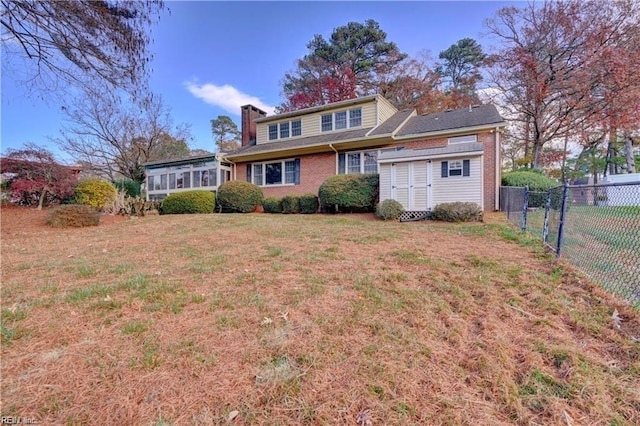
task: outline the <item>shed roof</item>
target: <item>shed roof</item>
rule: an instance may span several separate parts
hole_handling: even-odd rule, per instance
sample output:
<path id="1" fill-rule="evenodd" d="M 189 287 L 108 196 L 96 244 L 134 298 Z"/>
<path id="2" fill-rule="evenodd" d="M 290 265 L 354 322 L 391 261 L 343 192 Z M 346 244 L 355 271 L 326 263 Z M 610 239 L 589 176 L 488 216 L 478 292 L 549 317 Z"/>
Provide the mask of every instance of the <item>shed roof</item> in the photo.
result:
<path id="1" fill-rule="evenodd" d="M 409 159 L 421 157 L 430 157 L 448 155 L 470 153 L 482 153 L 484 150 L 483 144 L 478 142 L 473 142 L 469 143 L 458 143 L 449 145 L 444 147 L 421 149 L 408 149 L 396 151 L 389 151 L 381 152 L 377 159 L 380 161 L 387 161 L 405 159 Z"/>

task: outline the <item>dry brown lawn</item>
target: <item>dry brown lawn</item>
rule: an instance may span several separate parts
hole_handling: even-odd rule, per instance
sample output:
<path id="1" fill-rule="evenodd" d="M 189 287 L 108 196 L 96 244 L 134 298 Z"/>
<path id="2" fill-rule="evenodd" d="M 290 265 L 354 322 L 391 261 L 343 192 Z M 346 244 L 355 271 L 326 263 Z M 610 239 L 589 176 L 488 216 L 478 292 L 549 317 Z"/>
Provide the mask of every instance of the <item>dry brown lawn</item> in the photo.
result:
<path id="1" fill-rule="evenodd" d="M 537 243 L 518 233 L 494 214 L 483 224 L 396 223 L 376 221 L 369 215 L 219 215 L 160 216 L 131 219 L 105 217 L 98 227 L 60 230 L 46 227 L 42 214 L 30 209 L 3 208 L 1 233 L 2 311 L 2 416 L 30 417 L 44 424 L 139 424 L 143 425 L 276 424 L 376 425 L 387 424 L 477 424 L 640 425 L 640 320 L 637 312 L 594 286 L 544 252 Z M 611 318 L 616 309 L 621 321 Z"/>

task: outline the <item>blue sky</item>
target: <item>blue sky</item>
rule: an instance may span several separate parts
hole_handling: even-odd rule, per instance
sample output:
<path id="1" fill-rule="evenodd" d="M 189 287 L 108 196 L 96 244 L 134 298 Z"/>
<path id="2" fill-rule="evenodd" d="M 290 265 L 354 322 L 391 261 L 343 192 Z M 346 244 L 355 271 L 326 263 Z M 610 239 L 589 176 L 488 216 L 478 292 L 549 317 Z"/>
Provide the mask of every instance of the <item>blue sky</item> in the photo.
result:
<path id="1" fill-rule="evenodd" d="M 174 123 L 188 123 L 193 137 L 191 147 L 214 151 L 209 121 L 219 115 L 228 115 L 239 125 L 240 106 L 249 103 L 269 111 L 281 102 L 281 82 L 285 72 L 292 70 L 296 60 L 307 52 L 306 45 L 317 33 L 329 38 L 333 29 L 352 21 L 362 22 L 373 18 L 387 34 L 387 40 L 395 42 L 400 50 L 412 56 L 422 50 L 429 50 L 434 58 L 443 50 L 463 37 L 473 37 L 487 49 L 493 41 L 486 34 L 484 20 L 493 16 L 498 9 L 514 2 L 482 1 L 369 2 L 199 2 L 167 1 L 171 14 L 164 14 L 152 31 L 154 42 L 151 48 L 155 56 L 150 84 L 153 91 L 162 95 L 164 102 L 170 107 Z M 44 99 L 21 88 L 14 74 L 2 71 L 1 151 L 30 142 L 46 146 L 59 155 L 65 157 L 48 138 L 58 136 L 63 123 L 59 101 Z"/>

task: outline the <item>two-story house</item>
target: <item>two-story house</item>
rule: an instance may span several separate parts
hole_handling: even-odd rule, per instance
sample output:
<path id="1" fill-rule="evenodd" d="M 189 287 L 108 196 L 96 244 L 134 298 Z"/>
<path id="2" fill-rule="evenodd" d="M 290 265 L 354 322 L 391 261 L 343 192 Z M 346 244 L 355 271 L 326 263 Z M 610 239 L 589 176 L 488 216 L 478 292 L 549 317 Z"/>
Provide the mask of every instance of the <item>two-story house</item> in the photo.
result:
<path id="1" fill-rule="evenodd" d="M 223 156 L 232 166 L 232 179 L 244 179 L 261 187 L 266 196 L 283 196 L 289 194 L 317 193 L 322 182 L 329 176 L 346 173 L 380 173 L 380 200 L 397 199 L 408 211 L 426 211 L 443 202 L 464 201 L 477 202 L 486 212 L 498 209 L 498 197 L 500 181 L 500 131 L 506 124 L 493 105 L 481 105 L 433 114 L 419 115 L 413 110 L 399 111 L 379 94 L 363 97 L 271 116 L 251 105 L 242 106 L 242 147 Z"/>

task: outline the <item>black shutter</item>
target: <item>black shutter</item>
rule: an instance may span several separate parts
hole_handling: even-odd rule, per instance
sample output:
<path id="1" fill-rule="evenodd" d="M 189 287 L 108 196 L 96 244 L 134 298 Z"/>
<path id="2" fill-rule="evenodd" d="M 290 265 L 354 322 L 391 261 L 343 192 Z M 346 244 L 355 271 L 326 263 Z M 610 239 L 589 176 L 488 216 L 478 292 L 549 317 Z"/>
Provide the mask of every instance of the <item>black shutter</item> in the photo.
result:
<path id="1" fill-rule="evenodd" d="M 463 176 L 470 176 L 470 160 L 463 160 Z"/>
<path id="2" fill-rule="evenodd" d="M 299 185 L 300 183 L 300 159 L 298 158 L 294 160 L 294 184 Z"/>
<path id="3" fill-rule="evenodd" d="M 251 164 L 247 164 L 246 167 L 246 178 L 247 182 L 251 182 L 252 181 L 251 177 L 252 178 L 251 172 L 252 166 Z"/>
<path id="4" fill-rule="evenodd" d="M 345 164 L 346 158 L 344 153 L 338 155 L 338 174 L 345 174 L 345 168 L 346 170 Z"/>
<path id="5" fill-rule="evenodd" d="M 447 178 L 448 176 L 448 161 L 442 161 L 441 166 L 441 177 L 443 178 Z"/>

